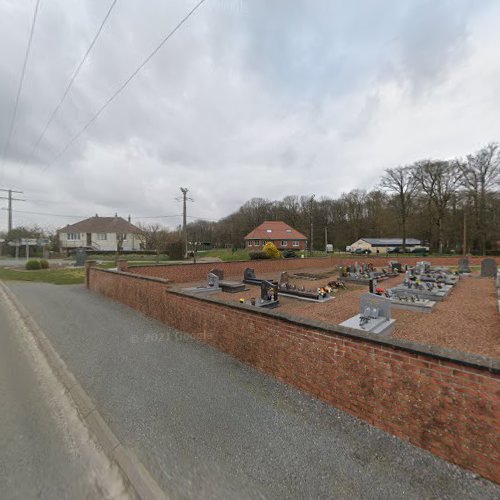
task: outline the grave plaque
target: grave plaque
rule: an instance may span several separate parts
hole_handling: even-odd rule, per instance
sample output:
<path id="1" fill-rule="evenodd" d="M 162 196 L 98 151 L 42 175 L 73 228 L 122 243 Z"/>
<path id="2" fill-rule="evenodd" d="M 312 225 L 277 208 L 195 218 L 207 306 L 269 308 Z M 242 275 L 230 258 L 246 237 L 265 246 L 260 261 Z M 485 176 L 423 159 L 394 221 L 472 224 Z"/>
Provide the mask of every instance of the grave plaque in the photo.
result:
<path id="1" fill-rule="evenodd" d="M 495 259 L 489 258 L 487 258 L 482 260 L 481 265 L 481 277 L 494 277 L 494 279 L 497 275 L 497 267 Z"/>

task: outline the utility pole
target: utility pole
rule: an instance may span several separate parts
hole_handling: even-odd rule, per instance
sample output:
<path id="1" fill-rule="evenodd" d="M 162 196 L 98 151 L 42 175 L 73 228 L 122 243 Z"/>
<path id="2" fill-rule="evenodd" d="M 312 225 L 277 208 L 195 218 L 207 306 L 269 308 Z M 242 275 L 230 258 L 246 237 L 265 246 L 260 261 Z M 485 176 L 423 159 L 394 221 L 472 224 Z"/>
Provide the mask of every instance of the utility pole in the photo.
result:
<path id="1" fill-rule="evenodd" d="M 325 226 L 325 252 L 327 252 L 328 246 L 328 229 L 326 224 Z"/>
<path id="2" fill-rule="evenodd" d="M 463 250 L 462 248 L 463 257 L 465 258 L 467 254 L 467 228 L 466 209 L 465 205 L 464 203 L 463 230 Z"/>
<path id="3" fill-rule="evenodd" d="M 313 207 L 314 199 L 315 195 L 313 194 L 310 199 L 310 250 L 310 255 L 312 258 L 314 249 L 313 242 Z"/>
<path id="4" fill-rule="evenodd" d="M 7 197 L 3 196 L 4 197 L 0 197 L 0 199 L 4 199 L 8 200 L 8 232 L 10 233 L 12 229 L 12 202 L 15 201 L 26 201 L 26 200 L 18 198 L 13 198 L 12 194 L 17 193 L 21 194 L 24 192 L 10 189 L 0 189 L 0 191 L 9 193 Z"/>
<path id="5" fill-rule="evenodd" d="M 188 255 L 188 246 L 187 223 L 187 200 L 192 201 L 194 200 L 186 196 L 190 189 L 181 187 L 180 189 L 182 193 L 183 209 L 183 224 L 182 229 L 183 235 L 184 249 L 185 259 Z"/>

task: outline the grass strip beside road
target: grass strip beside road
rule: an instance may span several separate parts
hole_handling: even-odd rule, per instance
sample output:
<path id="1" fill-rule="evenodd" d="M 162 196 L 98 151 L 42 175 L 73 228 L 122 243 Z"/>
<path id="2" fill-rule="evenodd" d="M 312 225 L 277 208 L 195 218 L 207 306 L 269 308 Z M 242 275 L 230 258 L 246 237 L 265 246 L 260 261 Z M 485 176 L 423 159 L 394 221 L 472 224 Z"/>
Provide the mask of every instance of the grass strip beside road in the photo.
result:
<path id="1" fill-rule="evenodd" d="M 85 275 L 85 269 L 80 267 L 81 268 L 58 268 L 39 270 L 26 270 L 22 268 L 0 268 L 0 280 L 10 281 L 26 281 L 50 283 L 60 285 L 80 284 L 84 283 Z M 99 265 L 98 267 L 107 268 L 114 267 L 114 263 L 107 263 L 103 265 Z"/>

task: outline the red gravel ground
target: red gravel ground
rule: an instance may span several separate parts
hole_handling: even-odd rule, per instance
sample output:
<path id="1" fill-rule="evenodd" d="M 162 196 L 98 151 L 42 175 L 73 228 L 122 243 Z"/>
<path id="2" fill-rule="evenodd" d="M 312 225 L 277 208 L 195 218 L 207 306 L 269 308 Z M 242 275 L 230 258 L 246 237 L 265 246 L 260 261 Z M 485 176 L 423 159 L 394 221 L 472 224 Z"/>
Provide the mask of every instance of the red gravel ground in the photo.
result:
<path id="1" fill-rule="evenodd" d="M 437 345 L 465 352 L 480 354 L 500 359 L 500 316 L 496 309 L 496 297 L 494 280 L 490 278 L 481 278 L 475 274 L 469 277 L 461 278 L 448 297 L 443 302 L 438 302 L 433 312 L 429 314 L 393 309 L 392 316 L 397 320 L 393 337 L 405 339 L 424 344 Z M 280 306 L 278 310 L 300 318 L 309 318 L 333 324 L 338 324 L 359 313 L 359 297 L 368 291 L 368 286 L 361 286 L 347 283 L 347 290 L 337 291 L 334 299 L 324 303 L 314 303 L 280 296 Z M 331 271 L 330 278 L 323 278 L 317 281 L 290 278 L 290 282 L 313 289 L 324 285 L 333 279 L 337 279 L 338 273 L 331 268 L 303 269 L 289 272 L 290 277 L 295 272 L 322 273 Z M 260 297 L 260 287 L 247 285 L 248 291 L 233 294 L 227 293 L 211 293 L 210 296 L 227 302 L 237 302 L 242 298 Z M 387 289 L 403 281 L 402 275 L 382 282 L 378 285 Z M 279 280 L 279 273 L 269 273 L 256 276 L 260 278 Z M 226 276 L 226 280 L 240 281 L 242 276 Z M 201 283 L 189 283 L 178 287 L 199 286 Z"/>

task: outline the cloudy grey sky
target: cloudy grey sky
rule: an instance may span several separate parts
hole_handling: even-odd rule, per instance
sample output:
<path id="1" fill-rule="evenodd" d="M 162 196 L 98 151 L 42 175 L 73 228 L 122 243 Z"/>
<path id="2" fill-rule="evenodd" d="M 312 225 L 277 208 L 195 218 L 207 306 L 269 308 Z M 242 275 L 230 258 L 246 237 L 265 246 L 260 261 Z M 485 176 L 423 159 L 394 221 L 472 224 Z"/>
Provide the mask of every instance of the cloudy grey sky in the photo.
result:
<path id="1" fill-rule="evenodd" d="M 173 27 L 194 6 L 197 0 L 119 0 L 66 100 L 34 156 L 29 153 L 109 7 L 112 0 L 41 0 L 12 140 L 0 168 L 0 187 L 23 190 L 28 201 L 14 205 L 17 210 L 63 215 L 119 215 L 136 217 L 180 214 L 179 186 L 188 186 L 195 202 L 189 205 L 191 215 L 215 220 L 226 215 L 254 196 L 278 199 L 290 193 L 335 196 L 355 188 L 372 189 L 384 169 L 428 157 L 449 157 L 466 154 L 500 138 L 500 1 L 476 0 L 207 0 L 87 131 L 54 163 L 54 157 Z M 5 143 L 36 0 L 0 0 L 0 145 Z M 76 219 L 15 212 L 15 225 L 36 223 L 56 229 Z M 181 221 L 180 216 L 160 221 L 173 227 Z M 0 211 L 0 230 L 6 229 L 6 211 Z"/>

